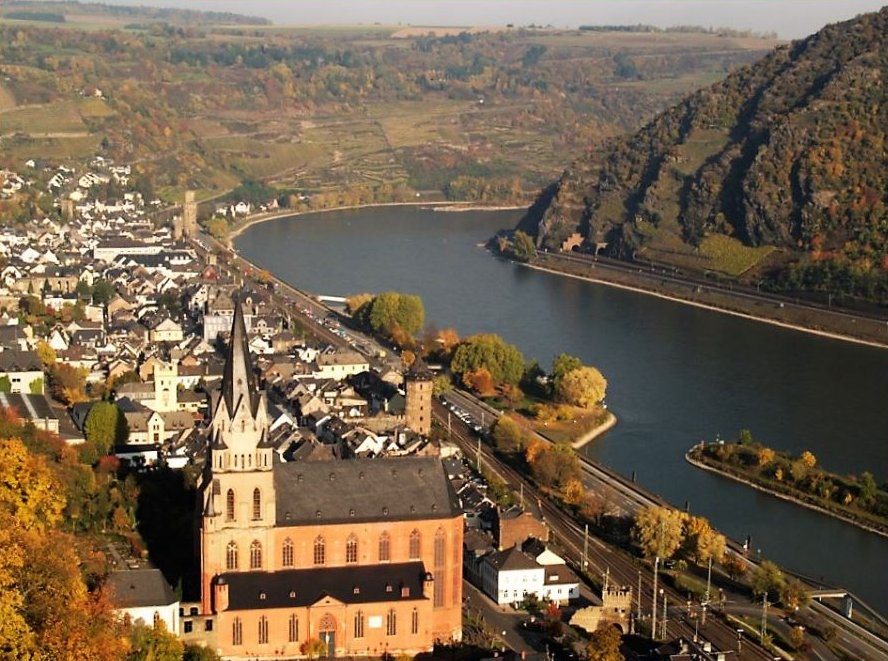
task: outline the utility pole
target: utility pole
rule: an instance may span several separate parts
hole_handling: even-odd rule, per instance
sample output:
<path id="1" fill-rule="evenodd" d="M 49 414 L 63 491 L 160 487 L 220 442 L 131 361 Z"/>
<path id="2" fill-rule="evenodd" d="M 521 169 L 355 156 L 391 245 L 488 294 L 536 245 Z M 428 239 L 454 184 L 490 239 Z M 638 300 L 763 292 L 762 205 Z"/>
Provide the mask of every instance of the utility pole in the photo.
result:
<path id="1" fill-rule="evenodd" d="M 636 618 L 639 622 L 641 621 L 642 613 L 641 594 L 642 596 L 642 574 L 640 568 L 638 571 L 638 587 L 636 595 L 637 603 L 637 607 Z"/>
<path id="2" fill-rule="evenodd" d="M 583 549 L 582 562 L 582 567 L 585 572 L 588 565 L 588 524 L 585 524 L 584 527 Z"/>
<path id="3" fill-rule="evenodd" d="M 653 641 L 656 637 L 657 605 L 657 599 L 658 595 L 657 590 L 657 582 L 658 574 L 659 556 L 655 556 L 654 571 L 652 591 L 652 608 L 651 631 L 651 638 Z"/>
<path id="4" fill-rule="evenodd" d="M 447 417 L 447 421 L 448 441 L 452 440 L 451 439 L 451 411 L 448 410 Z"/>
<path id="5" fill-rule="evenodd" d="M 524 508 L 524 502 L 523 498 L 524 494 L 524 482 L 520 483 L 520 506 L 523 512 Z"/>
<path id="6" fill-rule="evenodd" d="M 482 472 L 482 466 L 481 443 L 481 439 L 479 436 L 478 440 L 477 451 L 477 469 L 480 475 Z"/>
<path id="7" fill-rule="evenodd" d="M 763 604 L 762 611 L 761 626 L 760 641 L 763 647 L 765 644 L 765 637 L 767 634 L 767 611 L 768 607 L 767 594 L 766 592 L 763 596 Z"/>
<path id="8" fill-rule="evenodd" d="M 604 584 L 603 591 L 607 591 L 609 588 L 609 565 L 606 569 L 604 580 Z"/>
<path id="9" fill-rule="evenodd" d="M 712 568 L 712 556 L 710 556 L 709 560 L 707 578 L 707 583 L 705 595 L 705 602 L 708 604 L 710 600 L 711 578 Z"/>
<path id="10" fill-rule="evenodd" d="M 662 634 L 661 639 L 666 641 L 667 637 L 667 595 L 665 589 L 663 592 L 663 600 L 662 625 Z"/>

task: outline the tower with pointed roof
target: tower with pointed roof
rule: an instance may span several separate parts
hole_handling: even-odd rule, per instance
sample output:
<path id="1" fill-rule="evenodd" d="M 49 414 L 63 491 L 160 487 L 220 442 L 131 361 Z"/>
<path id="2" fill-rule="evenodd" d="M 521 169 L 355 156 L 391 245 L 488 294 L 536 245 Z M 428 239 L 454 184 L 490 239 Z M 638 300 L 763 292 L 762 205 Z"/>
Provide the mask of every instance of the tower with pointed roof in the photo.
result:
<path id="1" fill-rule="evenodd" d="M 228 547 L 234 540 L 248 534 L 264 547 L 271 546 L 270 532 L 275 523 L 275 493 L 273 471 L 273 448 L 268 442 L 268 423 L 265 393 L 258 389 L 250 360 L 247 334 L 242 306 L 238 302 L 235 311 L 221 387 L 214 404 L 208 450 L 202 485 L 201 549 L 202 605 L 205 613 L 211 609 L 211 583 L 214 576 L 226 570 L 223 565 Z M 234 562 L 247 562 L 247 549 L 243 549 Z"/>

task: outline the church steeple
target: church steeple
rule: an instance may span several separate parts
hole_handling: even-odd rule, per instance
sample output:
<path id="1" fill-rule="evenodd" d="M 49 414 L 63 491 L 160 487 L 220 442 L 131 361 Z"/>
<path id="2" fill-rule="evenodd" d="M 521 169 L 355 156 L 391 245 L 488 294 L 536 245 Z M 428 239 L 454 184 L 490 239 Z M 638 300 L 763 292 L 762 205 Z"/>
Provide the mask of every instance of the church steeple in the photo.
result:
<path id="1" fill-rule="evenodd" d="M 252 418 L 256 416 L 260 398 L 256 384 L 250 360 L 248 339 L 242 306 L 240 302 L 236 302 L 233 323 L 224 370 L 222 384 L 222 392 L 229 415 L 233 415 L 241 405 L 248 405 Z"/>

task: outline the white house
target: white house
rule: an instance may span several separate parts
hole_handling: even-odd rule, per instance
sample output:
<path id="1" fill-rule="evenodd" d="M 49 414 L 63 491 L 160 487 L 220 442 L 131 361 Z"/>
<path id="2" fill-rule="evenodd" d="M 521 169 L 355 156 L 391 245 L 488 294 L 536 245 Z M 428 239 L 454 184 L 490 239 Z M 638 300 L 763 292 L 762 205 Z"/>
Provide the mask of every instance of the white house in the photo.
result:
<path id="1" fill-rule="evenodd" d="M 483 591 L 501 605 L 517 603 L 523 601 L 528 595 L 533 594 L 540 599 L 562 604 L 579 597 L 579 580 L 564 563 L 543 565 L 524 553 L 516 546 L 502 551 L 491 553 L 482 560 L 480 567 Z M 546 556 L 545 560 L 552 561 L 550 557 Z"/>
<path id="2" fill-rule="evenodd" d="M 179 600 L 159 570 L 150 568 L 115 571 L 111 573 L 107 580 L 115 610 L 122 617 L 127 617 L 134 623 L 142 622 L 150 627 L 162 621 L 170 632 L 177 634 L 179 629 Z"/>
<path id="3" fill-rule="evenodd" d="M 368 359 L 359 353 L 352 351 L 338 351 L 336 352 L 319 354 L 316 358 L 317 369 L 313 371 L 312 376 L 317 379 L 327 379 L 342 380 L 349 376 L 368 371 L 369 367 Z"/>

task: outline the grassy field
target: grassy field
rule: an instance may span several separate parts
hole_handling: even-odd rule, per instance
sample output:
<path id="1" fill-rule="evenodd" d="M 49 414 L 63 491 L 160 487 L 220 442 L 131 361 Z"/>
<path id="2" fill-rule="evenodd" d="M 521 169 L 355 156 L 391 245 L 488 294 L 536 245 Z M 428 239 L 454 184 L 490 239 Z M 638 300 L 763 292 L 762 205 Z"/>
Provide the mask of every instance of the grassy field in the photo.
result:
<path id="1" fill-rule="evenodd" d="M 84 132 L 88 129 L 83 122 L 76 102 L 70 101 L 62 101 L 35 108 L 14 109 L 4 113 L 2 120 L 2 129 L 3 133 L 19 132 L 37 135 Z"/>

